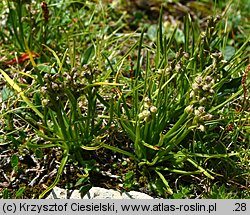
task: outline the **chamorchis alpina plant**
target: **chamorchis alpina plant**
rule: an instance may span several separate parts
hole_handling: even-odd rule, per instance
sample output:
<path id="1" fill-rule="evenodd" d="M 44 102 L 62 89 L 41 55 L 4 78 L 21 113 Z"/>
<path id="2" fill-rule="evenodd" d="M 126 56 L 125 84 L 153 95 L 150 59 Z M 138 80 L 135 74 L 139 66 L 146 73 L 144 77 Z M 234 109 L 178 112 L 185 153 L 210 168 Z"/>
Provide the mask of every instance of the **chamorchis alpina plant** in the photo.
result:
<path id="1" fill-rule="evenodd" d="M 187 110 L 189 112 L 193 112 L 194 114 L 193 124 L 196 124 L 201 131 L 204 131 L 205 129 L 204 125 L 204 121 L 209 120 L 207 121 L 212 120 L 213 116 L 209 113 L 206 112 L 206 108 L 208 109 L 210 106 L 215 93 L 213 89 L 214 81 L 214 79 L 210 76 L 203 77 L 199 75 L 195 78 L 193 85 L 192 83 L 192 90 L 190 93 L 190 97 L 192 105 L 189 106 Z"/>

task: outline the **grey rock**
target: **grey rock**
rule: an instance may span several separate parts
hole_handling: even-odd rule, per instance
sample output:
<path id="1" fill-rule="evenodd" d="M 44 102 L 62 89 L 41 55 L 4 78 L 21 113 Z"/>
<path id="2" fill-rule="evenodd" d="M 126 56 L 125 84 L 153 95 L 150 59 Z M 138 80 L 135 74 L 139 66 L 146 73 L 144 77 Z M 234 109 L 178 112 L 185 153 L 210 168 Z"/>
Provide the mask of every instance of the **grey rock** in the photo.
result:
<path id="1" fill-rule="evenodd" d="M 123 192 L 122 195 L 122 199 L 154 199 L 154 198 L 144 193 L 139 192 L 135 191 L 131 191 L 129 192 Z"/>
<path id="2" fill-rule="evenodd" d="M 73 191 L 64 189 L 55 186 L 49 195 L 46 199 L 153 199 L 153 197 L 143 193 L 135 191 L 125 192 L 121 192 L 116 190 L 108 189 L 97 187 L 92 187 L 87 193 L 87 194 L 82 197 L 78 189 Z"/>

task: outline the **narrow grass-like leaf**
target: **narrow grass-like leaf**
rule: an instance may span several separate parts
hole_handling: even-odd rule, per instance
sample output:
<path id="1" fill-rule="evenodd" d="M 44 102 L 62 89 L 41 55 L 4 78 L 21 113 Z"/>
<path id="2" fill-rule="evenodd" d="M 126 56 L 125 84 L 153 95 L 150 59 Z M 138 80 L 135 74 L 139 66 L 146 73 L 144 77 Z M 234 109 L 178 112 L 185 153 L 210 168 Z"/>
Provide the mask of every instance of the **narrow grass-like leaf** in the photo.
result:
<path id="1" fill-rule="evenodd" d="M 138 120 L 136 127 L 135 139 L 134 143 L 135 153 L 139 159 L 140 159 L 144 158 L 145 154 L 144 146 L 143 146 L 141 141 L 142 141 L 140 134 L 140 125 Z"/>
<path id="2" fill-rule="evenodd" d="M 32 54 L 27 43 L 26 39 L 24 37 L 25 48 L 26 46 L 26 51 L 28 54 L 33 67 L 36 68 L 37 68 L 37 64 L 35 62 Z"/>
<path id="3" fill-rule="evenodd" d="M 187 158 L 188 163 L 189 162 L 197 168 L 205 175 L 206 175 L 208 178 L 213 179 L 215 178 L 210 174 L 202 167 L 195 161 L 193 159 L 189 158 Z"/>
<path id="4" fill-rule="evenodd" d="M 43 46 L 45 46 L 53 55 L 56 59 L 57 63 L 60 69 L 61 67 L 62 69 L 62 64 L 58 56 L 54 50 L 47 46 L 48 45 L 43 44 Z"/>
<path id="5" fill-rule="evenodd" d="M 167 181 L 163 175 L 161 175 L 163 174 L 158 171 L 156 169 L 155 171 L 159 176 L 164 184 L 167 192 L 168 193 L 171 195 L 173 194 L 173 191 L 170 187 Z"/>
<path id="6" fill-rule="evenodd" d="M 17 194 L 15 194 L 17 199 L 22 197 L 23 194 L 26 188 L 27 187 L 20 187 L 16 193 Z"/>
<path id="7" fill-rule="evenodd" d="M 134 154 L 121 149 L 104 143 L 101 143 L 101 146 L 107 149 L 120 153 L 128 156 L 134 160 L 136 161 L 138 160 L 134 155 Z"/>
<path id="8" fill-rule="evenodd" d="M 2 69 L 0 69 L 0 73 L 1 72 L 5 79 L 13 89 L 17 91 L 20 95 L 24 101 L 41 119 L 43 119 L 43 115 L 33 104 L 28 98 L 28 97 L 25 96 L 21 89 Z"/>
<path id="9" fill-rule="evenodd" d="M 48 192 L 54 188 L 59 181 L 64 168 L 67 162 L 69 155 L 68 156 L 68 152 L 69 151 L 65 150 L 59 167 L 58 170 L 56 177 L 53 183 L 44 191 L 39 195 L 39 199 L 42 199 Z"/>
<path id="10" fill-rule="evenodd" d="M 127 133 L 128 133 L 130 138 L 131 138 L 132 141 L 135 141 L 136 139 L 136 135 L 133 131 L 133 129 L 130 124 L 130 123 L 126 121 L 123 119 L 120 120 L 122 126 Z"/>

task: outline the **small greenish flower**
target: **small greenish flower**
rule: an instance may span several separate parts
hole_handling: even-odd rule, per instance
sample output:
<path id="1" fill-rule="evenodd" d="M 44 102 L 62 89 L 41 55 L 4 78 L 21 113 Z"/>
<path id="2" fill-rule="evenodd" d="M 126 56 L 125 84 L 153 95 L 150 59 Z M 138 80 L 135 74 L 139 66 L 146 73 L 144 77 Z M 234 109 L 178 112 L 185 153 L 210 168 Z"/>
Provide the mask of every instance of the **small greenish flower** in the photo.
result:
<path id="1" fill-rule="evenodd" d="M 142 113 L 143 117 L 145 118 L 150 116 L 151 114 L 152 113 L 148 110 L 144 110 Z"/>
<path id="2" fill-rule="evenodd" d="M 205 126 L 203 125 L 199 125 L 198 129 L 202 131 L 203 133 L 205 130 Z"/>
<path id="3" fill-rule="evenodd" d="M 204 31 L 202 32 L 201 32 L 200 36 L 201 38 L 205 38 L 206 36 L 206 32 Z"/>
<path id="4" fill-rule="evenodd" d="M 198 76 L 195 78 L 195 82 L 199 85 L 201 84 L 203 80 L 202 77 L 203 76 Z"/>
<path id="5" fill-rule="evenodd" d="M 190 98 L 193 98 L 195 96 L 195 92 L 192 90 L 190 93 Z"/>
<path id="6" fill-rule="evenodd" d="M 43 99 L 42 101 L 42 105 L 45 106 L 47 106 L 48 105 L 50 101 L 47 99 Z"/>
<path id="7" fill-rule="evenodd" d="M 161 74 L 163 73 L 163 69 L 158 69 L 156 72 L 156 73 Z"/>
<path id="8" fill-rule="evenodd" d="M 189 114 L 193 112 L 194 108 L 193 110 L 193 105 L 188 105 L 185 109 L 184 111 Z"/>
<path id="9" fill-rule="evenodd" d="M 57 73 L 56 74 L 52 76 L 52 80 L 55 81 L 61 76 Z"/>
<path id="10" fill-rule="evenodd" d="M 44 81 L 47 82 L 49 81 L 50 77 L 50 76 L 47 72 L 44 76 Z"/>
<path id="11" fill-rule="evenodd" d="M 145 99 L 144 97 L 144 102 L 143 106 L 146 108 L 148 108 L 152 105 L 151 104 L 150 98 L 146 97 Z"/>
<path id="12" fill-rule="evenodd" d="M 149 116 L 144 118 L 145 122 L 148 122 L 152 119 L 151 115 Z"/>
<path id="13" fill-rule="evenodd" d="M 205 113 L 205 107 L 201 106 L 198 108 L 198 110 L 201 114 L 204 113 Z"/>
<path id="14" fill-rule="evenodd" d="M 193 91 L 196 92 L 200 89 L 200 87 L 197 83 L 193 83 L 192 86 Z"/>
<path id="15" fill-rule="evenodd" d="M 149 103 L 150 103 L 150 99 L 151 98 L 147 97 L 145 99 L 144 97 L 144 102 Z"/>
<path id="16" fill-rule="evenodd" d="M 151 106 L 150 108 L 150 112 L 155 113 L 157 112 L 157 108 L 155 106 Z"/>
<path id="17" fill-rule="evenodd" d="M 138 117 L 140 118 L 138 119 L 144 119 L 144 117 L 143 113 L 139 113 Z"/>
<path id="18" fill-rule="evenodd" d="M 196 109 L 195 111 L 194 109 L 194 112 L 195 116 L 199 116 L 200 115 L 200 111 Z"/>
<path id="19" fill-rule="evenodd" d="M 171 68 L 169 67 L 167 67 L 164 72 L 164 75 L 169 75 L 171 71 Z"/>
<path id="20" fill-rule="evenodd" d="M 211 88 L 210 87 L 209 92 L 210 94 L 214 94 L 214 90 Z"/>
<path id="21" fill-rule="evenodd" d="M 205 91 L 209 91 L 211 88 L 210 84 L 204 84 L 202 87 L 203 90 Z"/>
<path id="22" fill-rule="evenodd" d="M 207 98 L 206 97 L 202 97 L 199 101 L 199 104 L 202 105 L 206 104 L 207 102 Z"/>
<path id="23" fill-rule="evenodd" d="M 51 85 L 51 88 L 56 91 L 60 88 L 59 87 L 58 84 L 57 84 L 53 82 Z"/>
<path id="24" fill-rule="evenodd" d="M 204 117 L 205 120 L 211 120 L 213 117 L 214 116 L 210 114 L 206 114 Z"/>
<path id="25" fill-rule="evenodd" d="M 178 62 L 178 64 L 176 64 L 175 69 L 178 73 L 179 72 L 181 68 L 181 66 Z"/>
<path id="26" fill-rule="evenodd" d="M 46 95 L 47 91 L 47 87 L 43 86 L 42 88 L 41 86 L 41 91 L 42 95 Z"/>
<path id="27" fill-rule="evenodd" d="M 205 79 L 205 80 L 207 83 L 211 83 L 213 79 L 211 76 L 207 76 Z"/>
<path id="28" fill-rule="evenodd" d="M 187 59 L 189 59 L 190 56 L 189 53 L 185 52 L 183 56 Z"/>

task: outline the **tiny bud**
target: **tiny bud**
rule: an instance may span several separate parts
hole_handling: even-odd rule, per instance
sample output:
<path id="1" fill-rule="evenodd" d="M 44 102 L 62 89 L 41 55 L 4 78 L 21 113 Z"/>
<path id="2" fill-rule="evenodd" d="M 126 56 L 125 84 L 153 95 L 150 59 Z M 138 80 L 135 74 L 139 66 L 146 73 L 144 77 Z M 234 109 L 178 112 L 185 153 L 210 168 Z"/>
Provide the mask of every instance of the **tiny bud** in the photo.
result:
<path id="1" fill-rule="evenodd" d="M 83 77 L 87 78 L 88 80 L 92 75 L 90 71 L 88 71 L 83 73 Z"/>
<path id="2" fill-rule="evenodd" d="M 71 70 L 71 74 L 73 74 L 77 73 L 77 68 L 73 67 Z"/>
<path id="3" fill-rule="evenodd" d="M 156 72 L 156 73 L 161 74 L 162 74 L 163 70 L 164 69 L 158 69 Z"/>
<path id="4" fill-rule="evenodd" d="M 169 74 L 171 72 L 171 68 L 169 67 L 165 69 L 165 75 Z"/>
<path id="5" fill-rule="evenodd" d="M 215 52 L 217 53 L 212 53 L 211 56 L 217 59 L 222 59 L 223 56 L 222 52 Z"/>
<path id="6" fill-rule="evenodd" d="M 146 108 L 148 108 L 152 105 L 151 104 L 150 98 L 146 97 L 145 99 L 144 97 L 144 102 L 143 106 Z"/>
<path id="7" fill-rule="evenodd" d="M 66 72 L 64 74 L 63 72 L 63 77 L 67 78 L 66 77 L 70 75 Z"/>
<path id="8" fill-rule="evenodd" d="M 80 74 L 76 72 L 76 73 L 73 74 L 73 78 L 74 80 L 78 78 Z"/>
<path id="9" fill-rule="evenodd" d="M 177 51 L 176 56 L 177 59 L 180 58 L 181 54 L 182 53 L 178 52 Z"/>

